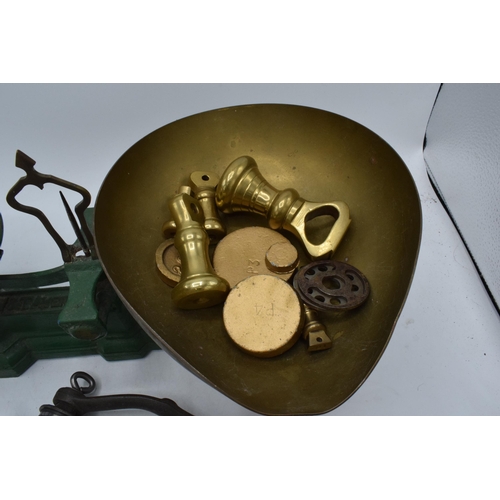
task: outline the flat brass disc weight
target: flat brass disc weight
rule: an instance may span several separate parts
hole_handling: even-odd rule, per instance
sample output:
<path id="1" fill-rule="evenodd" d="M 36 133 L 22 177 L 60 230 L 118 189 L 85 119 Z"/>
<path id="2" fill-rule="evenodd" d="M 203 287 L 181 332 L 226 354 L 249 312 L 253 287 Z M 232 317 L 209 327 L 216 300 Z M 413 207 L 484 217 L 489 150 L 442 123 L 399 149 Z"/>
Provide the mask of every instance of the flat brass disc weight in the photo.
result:
<path id="1" fill-rule="evenodd" d="M 226 300 L 223 311 L 223 318 L 225 327 L 232 340 L 242 349 L 252 355 L 262 357 L 272 357 L 281 354 L 293 346 L 300 336 L 303 323 L 303 309 L 297 295 L 292 287 L 276 276 L 257 275 L 246 279 L 238 283 L 232 290 Z"/>
<path id="2" fill-rule="evenodd" d="M 219 242 L 214 252 L 213 263 L 216 273 L 227 280 L 232 288 L 241 281 L 251 276 L 263 274 L 279 276 L 283 281 L 291 278 L 294 268 L 283 271 L 278 275 L 276 271 L 266 265 L 266 253 L 277 243 L 281 243 L 287 248 L 292 245 L 287 238 L 272 229 L 254 226 L 240 229 L 229 234 Z"/>
<path id="3" fill-rule="evenodd" d="M 380 137 L 359 123 L 330 112 L 301 106 L 263 104 L 232 107 L 205 112 L 170 123 L 139 140 L 118 159 L 103 182 L 95 204 L 95 236 L 99 257 L 107 276 L 130 313 L 153 339 L 187 368 L 230 398 L 253 411 L 265 414 L 314 414 L 328 412 L 341 404 L 357 390 L 373 369 L 386 347 L 407 295 L 416 263 L 421 233 L 421 214 L 419 196 L 409 171 L 397 153 Z M 299 341 L 283 354 L 270 358 L 259 358 L 243 352 L 229 337 L 224 328 L 222 304 L 193 312 L 174 308 L 171 300 L 172 288 L 160 279 L 154 255 L 163 240 L 162 224 L 171 219 L 167 202 L 180 186 L 187 185 L 194 171 L 209 171 L 221 176 L 231 162 L 243 155 L 254 157 L 264 178 L 278 190 L 293 188 L 305 199 L 315 202 L 343 201 L 348 205 L 352 221 L 332 259 L 352 264 L 364 274 L 370 283 L 370 295 L 362 306 L 351 311 L 324 313 L 321 319 L 333 344 L 331 349 L 310 353 L 303 341 Z M 250 226 L 267 227 L 267 220 L 260 215 L 238 213 L 223 217 L 229 233 Z M 309 263 L 304 251 L 297 239 L 294 244 L 299 252 L 301 265 Z M 318 239 L 321 233 L 312 220 L 309 239 Z"/>

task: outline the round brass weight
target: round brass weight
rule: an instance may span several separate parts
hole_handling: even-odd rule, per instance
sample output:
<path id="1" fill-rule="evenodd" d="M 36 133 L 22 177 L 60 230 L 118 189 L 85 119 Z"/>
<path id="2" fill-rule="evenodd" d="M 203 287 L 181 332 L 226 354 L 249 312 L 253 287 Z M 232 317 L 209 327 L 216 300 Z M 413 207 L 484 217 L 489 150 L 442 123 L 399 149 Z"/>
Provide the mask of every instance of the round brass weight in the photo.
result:
<path id="1" fill-rule="evenodd" d="M 157 268 L 160 274 L 160 278 L 167 284 L 172 287 L 176 286 L 181 277 L 181 262 L 179 254 L 174 245 L 174 238 L 166 240 L 160 244 L 156 251 L 156 262 Z"/>
<path id="2" fill-rule="evenodd" d="M 267 268 L 275 273 L 282 274 L 290 273 L 297 267 L 299 260 L 297 249 L 289 243 L 279 242 L 274 244 L 267 250 L 265 259 Z"/>
<path id="3" fill-rule="evenodd" d="M 234 287 L 226 299 L 223 312 L 224 325 L 231 339 L 242 349 L 248 353 L 260 357 L 274 357 L 291 348 L 300 336 L 303 324 L 303 309 L 301 303 L 292 287 L 276 276 L 257 275 L 243 280 Z"/>
<path id="4" fill-rule="evenodd" d="M 295 249 L 288 239 L 272 229 L 257 226 L 242 228 L 227 235 L 217 246 L 214 254 L 213 265 L 217 274 L 227 280 L 232 288 L 243 279 L 256 275 L 276 275 L 286 281 L 292 276 L 294 268 L 284 272 L 269 268 L 266 264 L 266 252 L 277 243 L 281 243 L 285 248 L 290 246 Z"/>

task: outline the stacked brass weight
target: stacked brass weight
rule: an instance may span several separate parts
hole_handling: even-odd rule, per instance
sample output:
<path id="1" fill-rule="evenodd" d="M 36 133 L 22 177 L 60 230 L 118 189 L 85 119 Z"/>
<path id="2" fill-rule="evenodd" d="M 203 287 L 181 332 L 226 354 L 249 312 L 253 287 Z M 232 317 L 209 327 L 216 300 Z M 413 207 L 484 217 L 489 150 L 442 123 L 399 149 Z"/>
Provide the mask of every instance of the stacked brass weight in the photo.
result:
<path id="1" fill-rule="evenodd" d="M 175 220 L 170 220 L 163 223 L 162 231 L 164 238 L 169 239 L 174 237 L 177 229 L 176 225 Z M 190 186 L 181 186 L 176 193 L 177 194 L 185 193 L 190 196 L 192 195 L 192 190 Z"/>
<path id="2" fill-rule="evenodd" d="M 215 191 L 220 179 L 218 175 L 212 172 L 204 171 L 195 171 L 190 176 L 190 186 L 203 211 L 204 217 L 204 228 L 211 239 L 217 241 L 224 237 L 226 233 L 226 228 L 219 216 L 215 201 Z"/>
<path id="3" fill-rule="evenodd" d="M 295 256 L 297 253 L 295 247 L 284 236 L 277 232 L 265 227 L 248 226 L 229 233 L 217 246 L 214 253 L 213 264 L 216 273 L 226 279 L 232 287 L 236 286 L 240 281 L 251 276 L 263 274 L 276 275 L 286 281 L 291 278 L 298 262 L 292 258 L 292 262 L 282 262 L 271 254 L 272 265 L 267 264 L 267 254 L 272 246 L 278 243 L 282 245 L 286 253 L 295 251 Z M 288 266 L 285 271 L 282 266 Z"/>
<path id="4" fill-rule="evenodd" d="M 279 191 L 270 185 L 262 176 L 254 159 L 248 156 L 243 156 L 233 161 L 226 169 L 217 187 L 215 200 L 218 208 L 224 213 L 245 212 L 257 213 L 266 216 L 270 227 L 275 230 L 282 229 L 290 231 L 300 239 L 304 245 L 306 250 L 313 259 L 321 259 L 334 252 L 348 228 L 350 221 L 349 211 L 348 207 L 344 202 L 338 201 L 323 203 L 310 202 L 301 198 L 295 189 L 287 189 Z M 319 244 L 314 244 L 307 238 L 305 225 L 309 221 L 321 215 L 331 215 L 336 219 L 334 224 L 325 240 Z"/>
<path id="5" fill-rule="evenodd" d="M 181 262 L 179 254 L 175 246 L 173 238 L 169 238 L 160 244 L 156 251 L 155 257 L 156 261 L 156 265 L 161 279 L 167 284 L 172 287 L 176 286 L 181 277 Z"/>
<path id="6" fill-rule="evenodd" d="M 218 214 L 215 199 L 215 190 L 220 178 L 215 172 L 201 171 L 195 171 L 190 176 L 189 186 L 183 186 L 179 189 L 179 193 L 183 192 L 190 195 L 194 194 L 202 209 L 204 216 L 204 221 L 203 225 L 211 240 L 217 241 L 224 237 L 226 233 L 226 229 Z M 162 230 L 164 237 L 168 239 L 174 236 L 176 232 L 176 226 L 175 221 L 171 220 L 164 223 Z"/>
<path id="7" fill-rule="evenodd" d="M 209 258 L 209 238 L 204 228 L 204 217 L 202 208 L 199 202 L 191 196 L 181 192 L 170 199 L 168 204 L 176 229 L 174 240 L 175 247 L 179 254 L 181 262 L 181 279 L 172 292 L 172 299 L 175 306 L 182 309 L 196 309 L 210 307 L 224 301 L 230 289 L 228 282 L 224 279 L 216 275 Z"/>

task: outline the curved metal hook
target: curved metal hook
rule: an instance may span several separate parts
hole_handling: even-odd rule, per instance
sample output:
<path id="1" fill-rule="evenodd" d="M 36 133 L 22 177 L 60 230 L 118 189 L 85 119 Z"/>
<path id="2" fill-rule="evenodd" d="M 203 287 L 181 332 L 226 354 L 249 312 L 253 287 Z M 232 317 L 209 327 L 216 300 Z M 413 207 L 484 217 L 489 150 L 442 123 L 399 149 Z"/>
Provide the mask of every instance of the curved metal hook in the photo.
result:
<path id="1" fill-rule="evenodd" d="M 34 207 L 24 205 L 16 200 L 16 196 L 28 185 L 33 185 L 42 190 L 46 183 L 51 183 L 76 192 L 82 196 L 82 201 L 77 204 L 74 209 L 85 237 L 75 229 L 76 235 L 82 247 L 88 256 L 91 252 L 94 246 L 94 240 L 91 232 L 84 217 L 84 213 L 90 204 L 91 200 L 91 195 L 86 189 L 82 187 L 54 176 L 43 174 L 38 172 L 34 169 L 35 161 L 20 150 L 16 152 L 15 166 L 26 172 L 26 176 L 23 177 L 11 188 L 7 194 L 6 200 L 11 207 L 19 211 L 35 216 L 41 221 L 45 228 L 52 237 L 60 249 L 64 263 L 75 261 L 76 253 L 74 246 L 66 243 L 55 229 L 42 211 Z M 72 220 L 66 204 L 65 207 L 74 228 L 76 221 Z"/>

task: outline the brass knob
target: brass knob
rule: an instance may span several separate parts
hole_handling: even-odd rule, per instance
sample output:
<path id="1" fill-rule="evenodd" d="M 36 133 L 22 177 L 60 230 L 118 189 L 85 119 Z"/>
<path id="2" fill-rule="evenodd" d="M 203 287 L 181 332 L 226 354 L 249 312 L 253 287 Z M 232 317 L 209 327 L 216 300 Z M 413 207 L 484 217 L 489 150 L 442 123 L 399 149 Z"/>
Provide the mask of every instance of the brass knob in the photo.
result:
<path id="1" fill-rule="evenodd" d="M 224 279 L 216 275 L 210 262 L 208 249 L 209 245 L 209 238 L 203 227 L 204 218 L 201 206 L 197 200 L 185 193 L 181 193 L 169 199 L 169 208 L 177 229 L 174 241 L 175 247 L 179 253 L 181 264 L 181 279 L 172 292 L 172 298 L 175 306 L 184 309 L 196 309 L 208 307 L 218 304 L 224 301 L 230 289 L 228 282 Z"/>
<path id="2" fill-rule="evenodd" d="M 295 189 L 287 189 L 280 191 L 271 186 L 262 176 L 254 159 L 248 156 L 242 156 L 231 163 L 223 174 L 216 190 L 216 205 L 223 213 L 246 212 L 252 212 L 266 216 L 270 227 L 275 230 L 284 229 L 293 233 L 301 240 L 310 256 L 314 259 L 324 258 L 336 249 L 350 224 L 349 210 L 347 205 L 340 201 L 325 203 L 310 202 L 301 198 Z M 306 223 L 316 217 L 322 215 L 333 215 L 336 220 L 326 239 L 321 244 L 314 244 L 307 239 L 305 228 Z"/>

